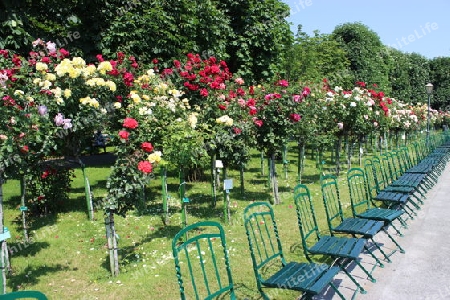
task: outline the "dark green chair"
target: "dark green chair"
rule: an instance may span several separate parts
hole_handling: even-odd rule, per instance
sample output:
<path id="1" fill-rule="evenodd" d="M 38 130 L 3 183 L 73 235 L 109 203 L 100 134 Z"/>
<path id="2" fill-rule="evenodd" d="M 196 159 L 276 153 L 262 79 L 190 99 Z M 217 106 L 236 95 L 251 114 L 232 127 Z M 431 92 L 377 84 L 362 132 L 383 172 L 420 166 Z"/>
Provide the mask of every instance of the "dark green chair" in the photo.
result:
<path id="1" fill-rule="evenodd" d="M 30 291 L 17 291 L 9 293 L 2 295 L 0 295 L 0 299 L 5 300 L 24 299 L 46 300 L 48 299 L 45 294 L 39 291 L 32 291 L 28 290 Z"/>
<path id="2" fill-rule="evenodd" d="M 264 288 L 279 288 L 302 292 L 302 298 L 310 299 L 321 292 L 328 287 L 331 287 L 341 299 L 345 299 L 333 283 L 333 278 L 339 271 L 339 267 L 331 267 L 326 264 L 322 264 L 303 262 L 286 262 L 284 256 L 272 207 L 267 202 L 255 202 L 246 207 L 244 211 L 244 222 L 250 250 L 252 262 L 258 289 L 264 299 L 270 299 L 269 295 L 265 293 Z"/>
<path id="3" fill-rule="evenodd" d="M 372 241 L 373 245 L 378 249 L 388 262 L 392 262 L 380 246 L 374 241 L 374 237 L 383 230 L 384 222 L 356 217 L 345 217 L 342 207 L 337 179 L 336 175 L 328 174 L 320 177 L 322 195 L 326 214 L 328 227 L 331 235 L 335 235 L 337 233 L 350 235 L 354 237 L 361 237 Z M 385 266 L 383 264 L 366 245 L 365 247 L 366 251 L 374 258 L 378 265 L 382 267 Z"/>
<path id="4" fill-rule="evenodd" d="M 319 230 L 316 217 L 309 190 L 306 185 L 298 184 L 294 189 L 294 201 L 296 208 L 298 222 L 304 254 L 309 261 L 313 261 L 312 256 L 324 256 L 333 260 L 333 263 L 338 265 L 343 272 L 354 282 L 357 287 L 355 293 L 359 292 L 366 293 L 365 289 L 358 282 L 350 273 L 347 269 L 353 262 L 360 267 L 372 282 L 376 282 L 371 273 L 362 266 L 360 262 L 360 256 L 363 251 L 366 244 L 367 240 L 363 238 L 344 237 L 340 237 L 328 235 L 322 235 Z"/>
<path id="5" fill-rule="evenodd" d="M 401 253 L 405 253 L 404 249 L 403 249 L 389 232 L 388 229 L 390 225 L 399 235 L 403 234 L 397 229 L 393 223 L 394 221 L 398 221 L 403 225 L 403 221 L 401 218 L 404 212 L 403 210 L 390 209 L 386 208 L 374 207 L 371 204 L 370 198 L 368 195 L 367 182 L 365 174 L 363 170 L 359 168 L 352 168 L 347 173 L 347 178 L 351 204 L 352 213 L 354 217 L 362 218 L 384 222 L 383 230 L 389 238 L 397 247 Z"/>
<path id="6" fill-rule="evenodd" d="M 372 158 L 374 159 L 369 160 L 365 160 L 364 165 L 364 169 L 366 174 L 373 173 L 374 182 L 368 181 L 368 188 L 371 201 L 381 203 L 392 209 L 403 209 L 410 219 L 413 219 L 416 214 L 414 208 L 411 208 L 409 204 L 410 196 L 409 194 L 387 191 L 383 190 L 388 186 L 387 182 L 386 175 L 383 170 L 380 159 L 377 157 Z"/>
<path id="7" fill-rule="evenodd" d="M 173 237 L 172 247 L 176 273 L 180 290 L 181 299 L 204 299 L 206 300 L 215 299 L 220 296 L 222 300 L 226 298 L 234 300 L 236 299 L 226 244 L 224 231 L 222 227 L 219 223 L 211 221 L 204 221 L 187 226 Z"/>

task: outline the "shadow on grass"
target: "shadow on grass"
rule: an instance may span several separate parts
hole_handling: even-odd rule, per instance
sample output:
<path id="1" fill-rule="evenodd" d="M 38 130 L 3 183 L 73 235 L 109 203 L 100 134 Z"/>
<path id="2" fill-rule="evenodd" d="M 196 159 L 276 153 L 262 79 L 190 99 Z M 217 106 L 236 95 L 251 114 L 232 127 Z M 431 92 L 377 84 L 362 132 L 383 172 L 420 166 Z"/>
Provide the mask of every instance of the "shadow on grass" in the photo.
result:
<path id="1" fill-rule="evenodd" d="M 35 267 L 29 266 L 25 268 L 22 272 L 18 273 L 12 272 L 14 275 L 8 278 L 7 285 L 13 290 L 11 291 L 16 291 L 24 287 L 36 285 L 39 281 L 39 278 L 50 273 L 54 273 L 67 270 L 70 268 L 58 264 L 53 266 L 43 266 Z"/>
<path id="2" fill-rule="evenodd" d="M 119 268 L 125 268 L 131 264 L 141 262 L 141 257 L 135 254 L 137 250 L 141 246 L 150 242 L 155 239 L 162 238 L 173 237 L 180 231 L 182 227 L 178 225 L 165 225 L 167 226 L 162 226 L 156 229 L 151 233 L 143 237 L 140 241 L 136 242 L 132 245 L 124 247 L 119 247 Z M 110 263 L 109 254 L 108 254 L 102 264 L 102 267 L 110 273 Z"/>
<path id="3" fill-rule="evenodd" d="M 26 257 L 30 256 L 34 256 L 39 252 L 44 249 L 48 248 L 51 245 L 47 242 L 38 242 L 31 238 L 29 242 L 24 241 L 10 242 L 7 243 L 10 258 L 14 258 L 18 256 Z"/>

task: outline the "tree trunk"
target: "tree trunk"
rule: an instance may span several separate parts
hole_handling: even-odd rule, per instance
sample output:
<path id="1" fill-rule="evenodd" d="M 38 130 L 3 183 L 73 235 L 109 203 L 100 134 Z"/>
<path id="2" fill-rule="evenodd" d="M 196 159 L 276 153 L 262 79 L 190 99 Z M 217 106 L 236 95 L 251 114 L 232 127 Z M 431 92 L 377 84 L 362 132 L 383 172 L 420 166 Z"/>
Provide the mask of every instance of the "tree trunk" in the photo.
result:
<path id="1" fill-rule="evenodd" d="M 212 207 L 214 207 L 216 206 L 217 198 L 217 179 L 218 181 L 217 175 L 216 160 L 216 156 L 214 153 L 211 157 L 211 179 L 212 199 Z"/>
<path id="2" fill-rule="evenodd" d="M 276 175 L 275 160 L 275 153 L 271 153 L 273 154 L 270 154 L 269 163 L 269 167 L 270 179 L 273 195 L 274 204 L 276 205 L 281 203 L 280 201 L 278 188 L 278 184 Z"/>
<path id="3" fill-rule="evenodd" d="M 169 210 L 168 201 L 167 182 L 167 170 L 165 167 L 161 167 L 161 185 L 162 191 L 163 211 L 163 215 L 162 217 L 163 223 L 166 227 L 167 226 L 169 222 Z"/>
<path id="4" fill-rule="evenodd" d="M 111 209 L 111 211 L 109 211 L 109 215 L 105 219 L 106 234 L 108 241 L 108 246 L 110 258 L 110 269 L 112 276 L 117 276 L 119 273 L 119 269 L 118 248 L 117 237 L 115 229 L 114 218 L 114 213 Z"/>
<path id="5" fill-rule="evenodd" d="M 29 242 L 29 238 L 28 234 L 26 218 L 26 179 L 25 175 L 22 175 L 20 179 L 21 193 L 21 207 L 22 223 L 24 236 L 24 240 L 27 244 Z"/>
<path id="6" fill-rule="evenodd" d="M 336 176 L 339 176 L 340 172 L 340 151 L 342 143 L 343 136 L 341 135 L 340 134 L 336 143 L 336 147 L 335 149 L 336 153 L 335 158 L 336 156 Z"/>
<path id="7" fill-rule="evenodd" d="M 302 181 L 302 175 L 304 167 L 305 146 L 305 143 L 301 140 L 299 140 L 298 143 L 298 155 L 297 170 L 298 176 L 297 174 L 298 182 L 299 183 L 303 182 Z"/>
<path id="8" fill-rule="evenodd" d="M 245 192 L 245 188 L 244 173 L 244 165 L 242 162 L 240 165 L 240 192 L 241 196 L 244 196 Z"/>
<path id="9" fill-rule="evenodd" d="M 180 183 L 179 189 L 180 193 L 180 198 L 182 210 L 181 215 L 182 228 L 185 228 L 187 225 L 187 209 L 188 199 L 185 195 L 185 186 L 186 184 L 184 176 L 184 171 L 182 167 L 180 167 L 179 177 Z"/>
<path id="10" fill-rule="evenodd" d="M 261 175 L 263 176 L 265 175 L 264 166 L 264 154 L 265 153 L 261 152 L 260 160 L 261 170 Z"/>
<path id="11" fill-rule="evenodd" d="M 288 146 L 284 145 L 282 151 L 282 160 L 283 164 L 284 178 L 287 179 L 288 179 L 288 168 L 287 151 L 287 147 Z"/>
<path id="12" fill-rule="evenodd" d="M 1 245 L 0 254 L 0 269 L 1 275 L 0 273 L 1 284 L 0 288 L 1 288 L 0 294 L 5 294 L 6 292 L 6 277 L 7 267 L 9 266 L 9 262 L 7 245 L 6 240 L 2 240 L 1 242 L 0 240 Z M 3 201 L 3 192 L 2 188 L 3 182 L 3 174 L 4 173 L 0 172 L 0 233 L 3 234 L 4 232 L 4 222 Z"/>

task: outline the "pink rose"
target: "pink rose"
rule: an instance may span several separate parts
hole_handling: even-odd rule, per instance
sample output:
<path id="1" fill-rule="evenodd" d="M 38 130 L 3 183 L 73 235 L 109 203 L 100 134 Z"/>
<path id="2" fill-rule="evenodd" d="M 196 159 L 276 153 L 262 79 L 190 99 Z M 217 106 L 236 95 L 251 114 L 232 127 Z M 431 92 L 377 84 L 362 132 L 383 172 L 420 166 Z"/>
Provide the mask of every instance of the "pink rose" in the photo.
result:
<path id="1" fill-rule="evenodd" d="M 256 119 L 255 121 L 254 119 L 254 124 L 259 127 L 262 127 L 263 123 L 263 121 L 258 119 Z"/>
<path id="2" fill-rule="evenodd" d="M 123 122 L 123 127 L 131 129 L 134 129 L 138 127 L 138 123 L 135 119 L 131 118 L 125 118 Z"/>
<path id="3" fill-rule="evenodd" d="M 128 132 L 124 130 L 120 130 L 118 134 L 120 138 L 124 140 L 128 140 L 129 136 L 129 132 Z"/>
<path id="4" fill-rule="evenodd" d="M 152 172 L 152 166 L 150 162 L 148 161 L 140 161 L 138 164 L 138 169 L 142 172 L 146 174 L 148 174 Z"/>

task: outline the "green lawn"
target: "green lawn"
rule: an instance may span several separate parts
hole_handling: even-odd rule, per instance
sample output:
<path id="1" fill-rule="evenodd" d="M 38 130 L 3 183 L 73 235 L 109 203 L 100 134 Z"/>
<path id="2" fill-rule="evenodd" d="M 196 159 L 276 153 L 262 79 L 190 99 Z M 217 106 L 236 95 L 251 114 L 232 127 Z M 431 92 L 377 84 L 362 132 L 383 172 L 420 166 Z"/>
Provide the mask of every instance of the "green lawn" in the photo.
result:
<path id="1" fill-rule="evenodd" d="M 101 209 L 95 212 L 95 221 L 88 220 L 81 169 L 76 171 L 76 177 L 72 186 L 70 203 L 66 203 L 59 214 L 39 217 L 31 226 L 31 243 L 23 243 L 21 223 L 16 221 L 19 216 L 19 183 L 10 179 L 4 186 L 5 225 L 10 229 L 12 236 L 8 241 L 11 253 L 12 272 L 7 280 L 8 291 L 28 289 L 42 291 L 52 299 L 178 299 L 179 295 L 171 249 L 172 238 L 181 227 L 181 218 L 178 192 L 179 180 L 172 171 L 168 182 L 170 198 L 170 223 L 165 226 L 162 221 L 161 182 L 158 173 L 148 187 L 146 209 L 140 212 L 132 212 L 126 218 L 116 217 L 116 228 L 119 234 L 120 262 L 120 275 L 114 278 L 110 276 L 108 254 L 105 236 L 104 217 Z M 234 179 L 234 187 L 230 195 L 232 210 L 231 224 L 224 225 L 230 256 L 231 266 L 237 290 L 238 299 L 259 299 L 254 277 L 242 220 L 242 210 L 253 200 L 271 201 L 270 189 L 266 187 L 266 176 L 261 176 L 260 155 L 255 151 L 245 173 L 245 193 L 241 196 L 239 185 L 239 172 L 232 170 L 228 172 L 229 177 Z M 288 155 L 289 165 L 286 179 L 281 160 L 277 164 L 280 192 L 282 203 L 274 208 L 287 260 L 305 260 L 300 245 L 300 238 L 292 195 L 292 190 L 296 183 L 296 152 Z M 211 188 L 208 182 L 187 183 L 186 195 L 190 200 L 188 208 L 188 224 L 205 219 L 223 221 L 223 195 L 219 195 L 217 207 L 211 208 Z M 319 171 L 308 153 L 303 181 L 310 188 L 322 228 L 326 229 L 322 197 L 319 184 Z M 111 166 L 86 168 L 95 200 L 106 196 L 105 184 Z M 345 165 L 339 179 L 342 197 L 345 203 L 349 202 L 345 177 Z M 282 290 L 275 299 L 294 299 L 299 293 Z M 334 167 L 327 155 L 324 171 L 331 171 Z"/>

